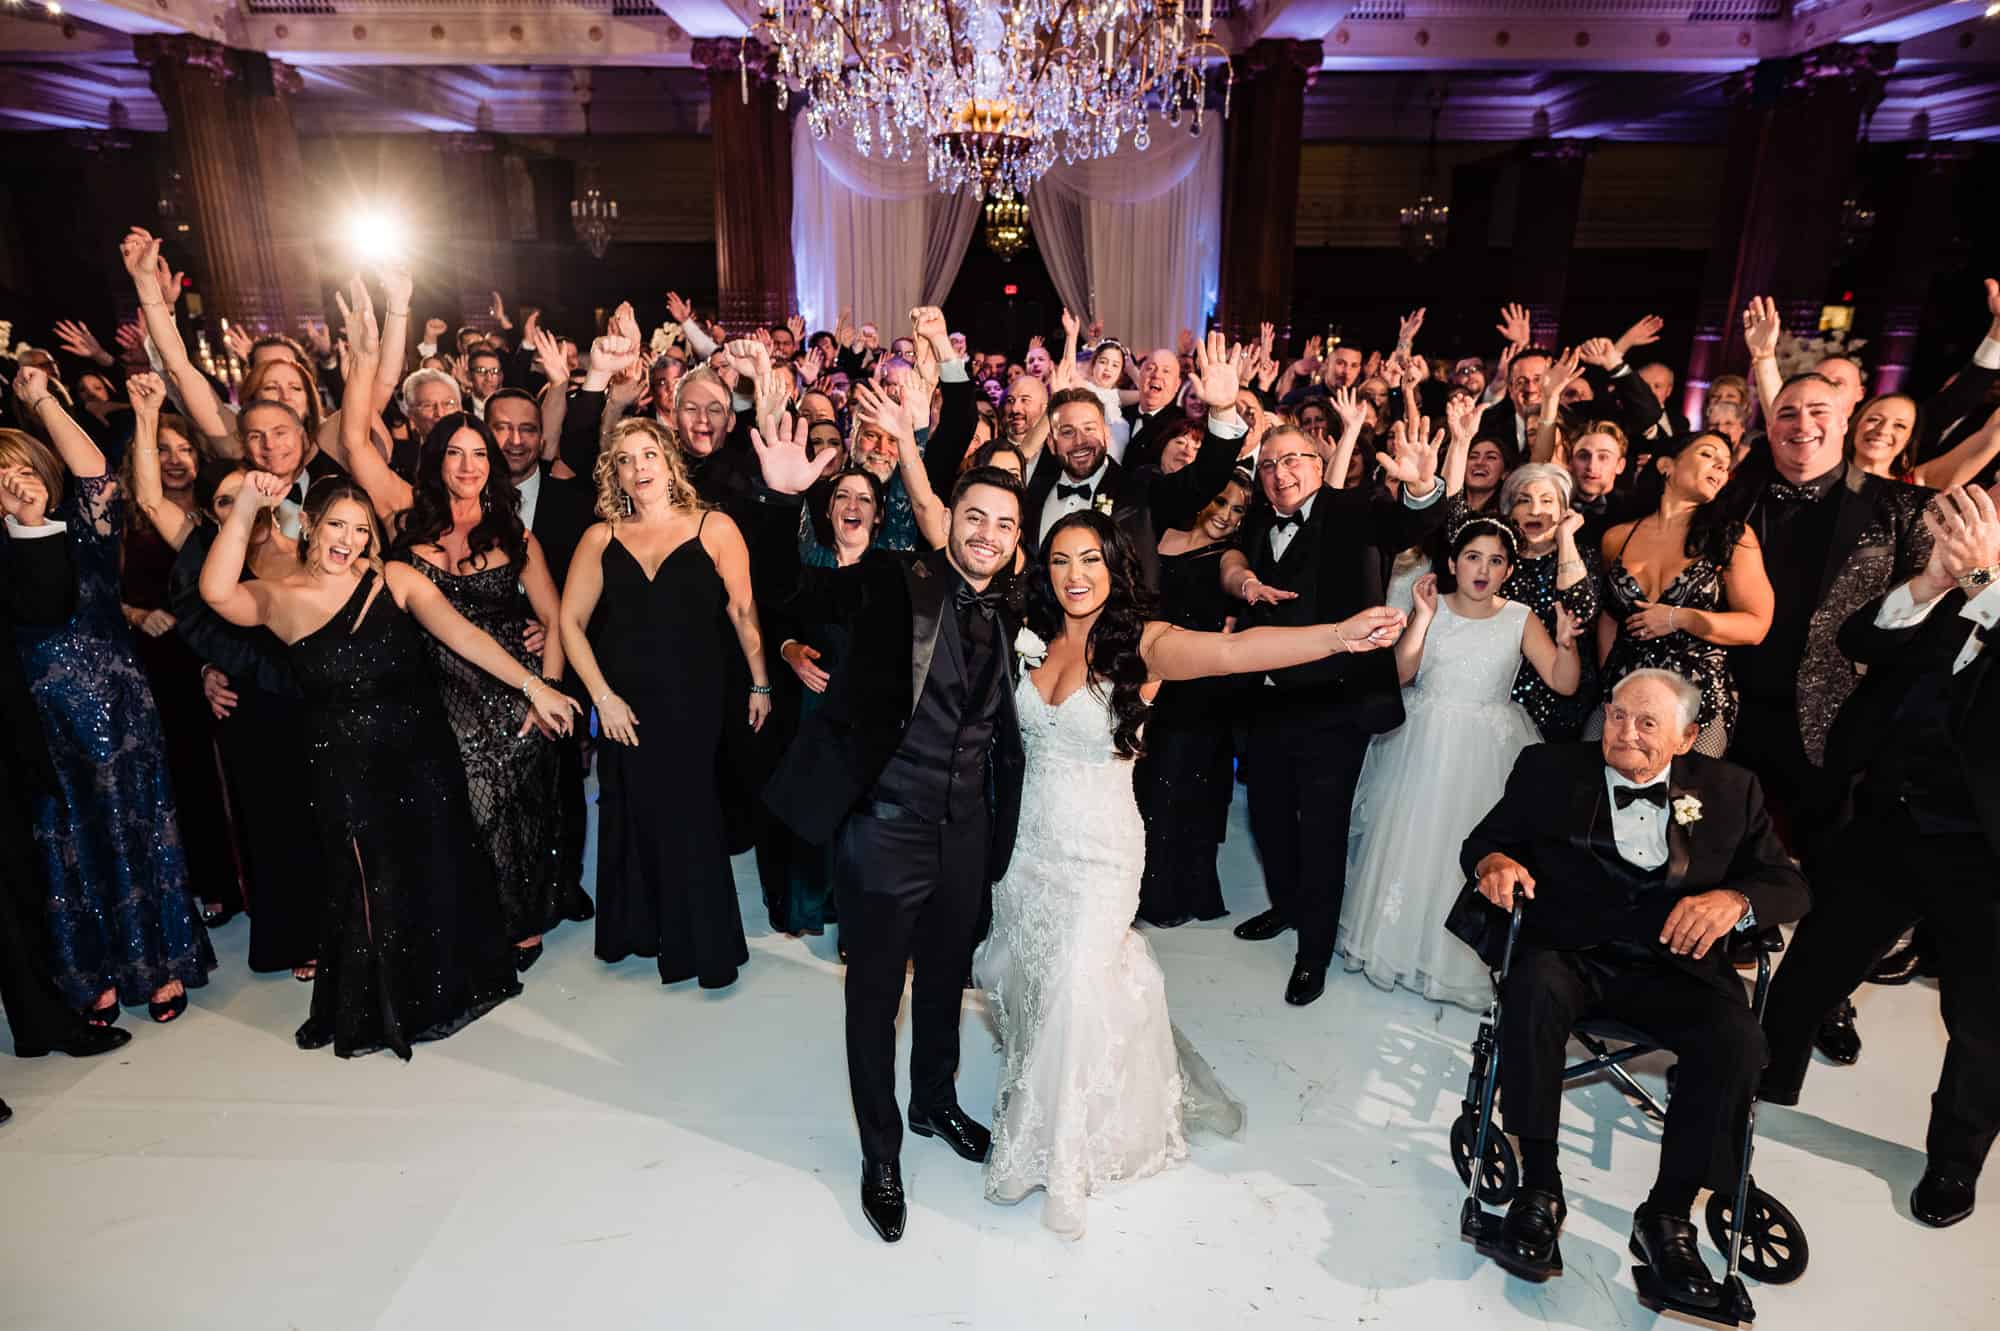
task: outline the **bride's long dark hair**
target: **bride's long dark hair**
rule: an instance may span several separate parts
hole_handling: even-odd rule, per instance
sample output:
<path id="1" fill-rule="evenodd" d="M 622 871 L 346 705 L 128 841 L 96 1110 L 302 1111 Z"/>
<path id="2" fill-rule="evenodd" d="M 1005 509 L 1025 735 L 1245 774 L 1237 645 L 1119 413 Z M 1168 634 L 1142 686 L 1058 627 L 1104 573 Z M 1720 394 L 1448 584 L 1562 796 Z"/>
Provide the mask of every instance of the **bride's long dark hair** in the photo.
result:
<path id="1" fill-rule="evenodd" d="M 1042 543 L 1043 560 L 1062 532 L 1082 527 L 1098 538 L 1109 580 L 1108 596 L 1084 646 L 1091 688 L 1109 683 L 1114 751 L 1122 757 L 1137 758 L 1144 752 L 1140 732 L 1150 707 L 1139 694 L 1150 674 L 1139 651 L 1144 627 L 1153 614 L 1153 598 L 1142 577 L 1139 562 L 1128 539 L 1107 516 L 1088 508 L 1062 517 L 1050 529 Z M 1029 627 L 1046 641 L 1054 642 L 1066 619 L 1054 592 L 1052 576 L 1046 572 L 1032 581 L 1026 610 Z"/>

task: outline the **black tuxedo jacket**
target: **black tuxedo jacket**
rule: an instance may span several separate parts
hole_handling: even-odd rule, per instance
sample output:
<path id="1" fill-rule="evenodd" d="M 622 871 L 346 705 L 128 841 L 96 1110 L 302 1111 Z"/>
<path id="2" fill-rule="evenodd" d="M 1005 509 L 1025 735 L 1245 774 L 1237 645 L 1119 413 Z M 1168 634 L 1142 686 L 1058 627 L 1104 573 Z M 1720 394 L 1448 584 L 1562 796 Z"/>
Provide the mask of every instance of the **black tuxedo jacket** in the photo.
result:
<path id="1" fill-rule="evenodd" d="M 1660 959 L 1739 997 L 1742 989 L 1722 947 L 1713 947 L 1705 959 L 1674 955 L 1658 943 L 1659 932 L 1680 898 L 1724 887 L 1745 893 L 1761 927 L 1800 919 L 1810 904 L 1806 882 L 1776 837 L 1755 775 L 1733 764 L 1692 754 L 1675 758 L 1669 768 L 1668 862 L 1658 880 L 1643 874 L 1619 856 L 1612 825 L 1612 806 L 1600 743 L 1534 745 L 1521 752 L 1501 798 L 1463 842 L 1460 864 L 1471 880 L 1485 855 L 1502 852 L 1524 865 L 1535 880 L 1534 897 L 1524 904 L 1521 942 L 1550 949 L 1579 950 L 1614 941 L 1646 949 Z M 1454 926 L 1496 968 L 1500 957 L 1490 946 L 1495 937 L 1504 944 L 1506 917 L 1468 887 L 1453 914 L 1455 921 L 1472 914 L 1490 926 L 1478 943 Z M 1673 801 L 1686 796 L 1699 799 L 1699 819 L 1683 825 L 1673 811 Z"/>
<path id="2" fill-rule="evenodd" d="M 843 624 L 848 630 L 849 649 L 812 716 L 805 720 L 765 789 L 765 801 L 779 819 L 809 843 L 826 845 L 847 815 L 866 795 L 897 748 L 914 713 L 942 631 L 958 631 L 950 594 L 958 579 L 941 551 L 911 554 L 874 550 L 855 565 L 837 569 L 803 568 L 797 554 L 798 507 L 768 495 L 754 507 L 750 536 L 754 580 L 759 602 L 792 624 Z M 997 881 L 1011 857 L 1019 814 L 1025 759 L 1013 695 L 1019 668 L 1011 646 L 1015 627 L 1003 612 L 996 621 L 1008 670 L 990 760 L 989 803 L 991 814 L 989 877 Z"/>
<path id="3" fill-rule="evenodd" d="M 0 629 L 10 630 L 17 625 L 54 626 L 66 622 L 76 609 L 79 579 L 68 533 L 16 540 L 11 534 L 0 538 Z M 43 726 L 19 656 L 11 647 L 0 654 L 0 798 L 11 812 L 25 817 L 30 796 L 54 790 L 56 779 Z M 19 856 L 25 848 L 16 846 L 9 853 Z"/>
<path id="4" fill-rule="evenodd" d="M 564 587 L 570 562 L 584 533 L 598 520 L 595 513 L 595 488 L 589 476 L 581 474 L 558 479 L 551 474 L 551 463 L 540 463 L 541 477 L 532 530 L 541 546 L 559 595 Z"/>
<path id="5" fill-rule="evenodd" d="M 1095 492 L 1094 503 L 1110 497 L 1112 521 L 1132 543 L 1149 588 L 1159 589 L 1158 543 L 1166 530 L 1191 527 L 1203 508 L 1223 490 L 1233 472 L 1243 439 L 1227 439 L 1210 431 L 1194 461 L 1172 475 L 1153 467 L 1132 468 L 1107 459 L 1104 475 Z M 1031 557 L 1041 558 L 1041 517 L 1046 501 L 1058 482 L 1069 483 L 1051 444 L 1045 446 L 1026 485 L 1021 542 Z"/>
<path id="6" fill-rule="evenodd" d="M 1874 621 L 1884 598 L 1878 597 L 1857 609 L 1840 629 L 1839 646 L 1844 655 L 1867 672 L 1835 720 L 1828 737 L 1825 768 L 1833 776 L 1850 779 L 1862 776 L 1892 735 L 1898 707 L 1922 675 L 1933 669 L 1950 670 L 1975 626 L 1959 614 L 1968 600 L 1964 591 L 1948 592 L 1919 625 L 1897 630 L 1877 628 Z M 2000 641 L 1990 641 L 1978 656 L 1950 679 L 1953 726 L 1961 769 L 1989 847 L 2000 856 L 2000 751 L 1992 742 L 2000 732 Z"/>
<path id="7" fill-rule="evenodd" d="M 1185 424 L 1187 419 L 1176 402 L 1169 402 L 1149 418 L 1144 415 L 1136 403 L 1128 405 L 1122 413 L 1129 429 L 1127 445 L 1121 462 L 1126 468 L 1158 467 L 1166 440 L 1175 430 Z"/>
<path id="8" fill-rule="evenodd" d="M 1399 551 L 1420 544 L 1445 522 L 1452 500 L 1442 497 L 1422 509 L 1412 509 L 1397 499 L 1360 489 L 1322 489 L 1310 500 L 1311 508 L 1280 560 L 1270 556 L 1269 536 L 1276 513 L 1261 500 L 1243 523 L 1241 548 L 1257 576 L 1268 585 L 1299 593 L 1296 600 L 1250 607 L 1240 619 L 1244 627 L 1273 624 L 1291 626 L 1338 622 L 1384 601 L 1384 562 L 1377 551 Z M 1282 699 L 1287 706 L 1342 707 L 1368 733 L 1382 733 L 1402 723 L 1404 714 L 1393 652 L 1381 650 L 1355 654 L 1340 654 L 1272 673 L 1276 689 L 1260 685 L 1257 694 Z"/>

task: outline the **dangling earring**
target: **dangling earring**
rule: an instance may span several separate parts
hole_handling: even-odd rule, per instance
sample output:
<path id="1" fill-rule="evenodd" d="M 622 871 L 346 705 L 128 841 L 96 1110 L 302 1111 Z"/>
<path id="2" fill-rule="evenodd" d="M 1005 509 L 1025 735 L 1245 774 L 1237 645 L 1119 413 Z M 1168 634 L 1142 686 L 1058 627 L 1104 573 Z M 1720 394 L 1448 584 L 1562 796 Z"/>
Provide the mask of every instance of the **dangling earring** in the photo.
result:
<path id="1" fill-rule="evenodd" d="M 479 506 L 483 516 L 488 512 L 489 504 L 487 493 L 483 488 L 479 494 Z"/>
<path id="2" fill-rule="evenodd" d="M 622 507 L 624 516 L 630 517 L 635 510 L 635 504 L 630 493 L 621 490 Z"/>

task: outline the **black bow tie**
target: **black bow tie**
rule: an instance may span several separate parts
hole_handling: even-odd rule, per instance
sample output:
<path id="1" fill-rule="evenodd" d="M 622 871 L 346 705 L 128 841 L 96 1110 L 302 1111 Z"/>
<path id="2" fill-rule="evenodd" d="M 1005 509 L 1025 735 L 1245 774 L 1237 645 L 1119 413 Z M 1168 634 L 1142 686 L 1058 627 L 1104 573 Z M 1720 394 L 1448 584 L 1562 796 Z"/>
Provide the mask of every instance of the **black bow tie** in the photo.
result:
<path id="1" fill-rule="evenodd" d="M 1661 809 L 1666 809 L 1668 785 L 1662 781 L 1646 787 L 1618 787 L 1613 791 L 1617 809 L 1623 810 L 1635 802 L 1648 802 Z"/>
<path id="2" fill-rule="evenodd" d="M 1272 528 L 1273 532 L 1288 530 L 1298 527 L 1302 521 L 1300 513 L 1295 512 L 1290 515 L 1274 514 Z"/>
<path id="3" fill-rule="evenodd" d="M 1055 488 L 1059 499 L 1080 498 L 1087 502 L 1091 499 L 1092 487 L 1087 483 L 1071 485 L 1058 482 Z"/>
<path id="4" fill-rule="evenodd" d="M 970 586 L 961 582 L 954 590 L 954 605 L 961 615 L 974 608 L 986 619 L 991 620 L 1002 601 L 1001 592 L 991 590 L 981 593 L 973 591 Z"/>
<path id="5" fill-rule="evenodd" d="M 1800 485 L 1778 480 L 1774 480 L 1768 483 L 1766 494 L 1771 500 L 1783 504 L 1813 502 L 1821 498 L 1823 492 L 1821 487 L 1809 484 Z"/>

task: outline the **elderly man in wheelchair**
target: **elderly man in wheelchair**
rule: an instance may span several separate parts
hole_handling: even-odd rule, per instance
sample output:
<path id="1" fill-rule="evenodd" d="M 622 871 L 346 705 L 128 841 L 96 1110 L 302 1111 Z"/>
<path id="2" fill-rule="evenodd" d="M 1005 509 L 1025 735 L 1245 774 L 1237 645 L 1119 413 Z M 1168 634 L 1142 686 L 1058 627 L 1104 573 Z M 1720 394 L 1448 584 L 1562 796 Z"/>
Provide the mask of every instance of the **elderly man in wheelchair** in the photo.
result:
<path id="1" fill-rule="evenodd" d="M 1807 885 L 1773 833 L 1757 778 L 1738 766 L 1692 754 L 1700 694 L 1687 680 L 1666 671 L 1640 670 L 1621 680 L 1606 703 L 1602 743 L 1534 745 L 1520 755 L 1501 799 L 1463 843 L 1462 864 L 1472 881 L 1446 925 L 1500 972 L 1497 1001 L 1476 1048 L 1466 1116 L 1454 1130 L 1454 1153 L 1472 1186 L 1460 1224 L 1465 1235 L 1510 1272 L 1537 1281 L 1561 1272 L 1558 1237 L 1567 1214 L 1556 1144 L 1567 1044 L 1575 1031 L 1600 1057 L 1567 1073 L 1608 1071 L 1656 1113 L 1658 1108 L 1618 1066 L 1629 1054 L 1662 1047 L 1678 1055 L 1655 1186 L 1635 1213 L 1631 1241 L 1642 1298 L 1713 1320 L 1739 1321 L 1748 1305 L 1734 1267 L 1718 1282 L 1698 1252 L 1691 1207 L 1704 1185 L 1731 1190 L 1739 1217 L 1745 1209 L 1752 1100 L 1767 1054 L 1759 1023 L 1722 944 L 1734 931 L 1798 921 L 1808 907 Z M 1496 1079 L 1507 1127 L 1520 1144 L 1520 1177 L 1504 1219 L 1483 1211 L 1480 1200 L 1501 1201 L 1513 1183 L 1511 1154 L 1490 1121 Z M 1629 1045 L 1611 1055 L 1605 1038 Z M 1760 964 L 1759 1003 L 1769 963 Z M 1497 1156 L 1508 1178 L 1493 1178 Z"/>

